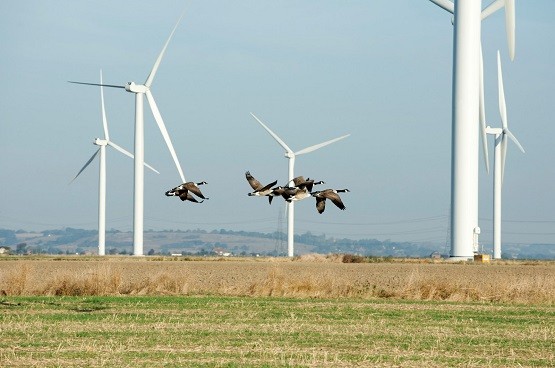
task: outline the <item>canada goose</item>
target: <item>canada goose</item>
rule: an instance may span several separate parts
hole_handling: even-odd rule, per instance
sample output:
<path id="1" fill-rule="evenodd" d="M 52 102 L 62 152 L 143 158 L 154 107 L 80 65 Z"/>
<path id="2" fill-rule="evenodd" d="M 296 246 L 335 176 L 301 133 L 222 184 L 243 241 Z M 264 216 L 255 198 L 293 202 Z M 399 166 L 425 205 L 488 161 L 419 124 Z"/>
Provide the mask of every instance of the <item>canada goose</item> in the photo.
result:
<path id="1" fill-rule="evenodd" d="M 312 193 L 313 185 L 315 185 L 325 184 L 325 182 L 323 181 L 314 181 L 314 179 L 307 179 L 306 181 L 297 185 L 299 188 L 304 189 L 310 193 L 311 191 Z"/>
<path id="2" fill-rule="evenodd" d="M 177 191 L 177 196 L 183 201 L 188 201 L 186 200 L 196 203 L 201 203 L 205 201 L 203 200 L 199 201 L 192 195 L 190 191 L 186 190 L 179 190 L 181 191 Z"/>
<path id="3" fill-rule="evenodd" d="M 282 195 L 285 199 L 288 202 L 301 200 L 310 197 L 312 191 L 313 185 L 323 184 L 325 182 L 321 181 L 315 182 L 314 179 L 307 178 L 306 181 L 303 176 L 299 176 L 292 180 L 294 185 L 293 187 L 286 187 Z"/>
<path id="4" fill-rule="evenodd" d="M 207 182 L 203 181 L 201 182 L 187 182 L 180 185 L 172 189 L 167 191 L 165 194 L 167 196 L 179 196 L 183 195 L 183 192 L 190 192 L 203 199 L 210 199 L 203 195 L 198 186 L 201 185 L 207 184 Z M 202 202 L 197 202 L 200 203 Z"/>
<path id="5" fill-rule="evenodd" d="M 311 196 L 310 192 L 308 190 L 300 188 L 301 187 L 286 187 L 283 194 L 282 195 L 287 202 L 298 201 L 305 199 Z"/>
<path id="6" fill-rule="evenodd" d="M 317 185 L 326 183 L 323 181 L 319 181 L 317 182 L 316 183 L 314 179 L 307 178 L 306 181 L 303 176 L 299 176 L 289 181 L 291 182 L 292 180 L 293 184 L 293 187 L 297 187 L 301 189 L 305 189 L 309 191 L 310 192 L 312 192 L 313 185 Z"/>
<path id="7" fill-rule="evenodd" d="M 312 196 L 316 198 L 316 207 L 317 211 L 321 214 L 325 211 L 325 203 L 326 199 L 330 199 L 336 206 L 342 210 L 345 210 L 346 208 L 338 194 L 340 192 L 344 193 L 350 191 L 347 189 L 340 189 L 336 190 L 332 189 L 327 189 L 311 193 Z"/>
<path id="8" fill-rule="evenodd" d="M 275 197 L 283 196 L 286 189 L 287 188 L 285 188 L 281 186 L 277 186 L 277 187 L 272 188 L 270 193 L 267 195 L 269 200 L 270 205 L 271 204 L 274 196 Z"/>
<path id="9" fill-rule="evenodd" d="M 306 182 L 303 176 L 298 176 L 288 182 L 289 184 L 292 180 L 293 184 L 293 186 L 296 187 L 302 183 Z"/>
<path id="10" fill-rule="evenodd" d="M 249 184 L 252 188 L 254 192 L 248 193 L 248 196 L 269 196 L 272 191 L 271 187 L 275 185 L 277 182 L 277 180 L 264 186 L 256 179 L 251 175 L 249 171 L 248 170 L 245 174 L 247 180 Z"/>

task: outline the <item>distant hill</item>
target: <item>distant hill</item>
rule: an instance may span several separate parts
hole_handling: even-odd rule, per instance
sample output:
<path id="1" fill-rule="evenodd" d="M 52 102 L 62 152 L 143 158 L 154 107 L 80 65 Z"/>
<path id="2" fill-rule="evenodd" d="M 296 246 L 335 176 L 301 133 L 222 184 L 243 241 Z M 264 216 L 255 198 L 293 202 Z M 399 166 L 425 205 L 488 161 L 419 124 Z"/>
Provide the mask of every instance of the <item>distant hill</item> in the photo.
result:
<path id="1" fill-rule="evenodd" d="M 266 233 L 223 230 L 203 231 L 198 229 L 182 231 L 144 231 L 144 254 L 191 254 L 198 255 L 219 254 L 242 255 L 266 255 L 277 256 L 286 255 L 287 249 L 286 233 Z M 295 236 L 295 253 L 299 255 L 310 253 L 328 254 L 333 253 L 342 253 L 384 257 L 429 257 L 432 253 L 439 254 L 445 251 L 445 245 L 384 241 L 373 239 L 351 240 L 353 239 L 327 237 L 323 235 L 314 235 L 309 232 Z M 97 254 L 97 230 L 70 228 L 38 232 L 19 230 L 0 229 L 0 247 L 9 247 L 11 253 L 56 254 Z M 555 244 L 532 244 L 519 246 L 503 246 L 504 257 L 524 259 L 555 259 Z M 106 254 L 132 254 L 133 233 L 111 230 L 106 232 Z"/>

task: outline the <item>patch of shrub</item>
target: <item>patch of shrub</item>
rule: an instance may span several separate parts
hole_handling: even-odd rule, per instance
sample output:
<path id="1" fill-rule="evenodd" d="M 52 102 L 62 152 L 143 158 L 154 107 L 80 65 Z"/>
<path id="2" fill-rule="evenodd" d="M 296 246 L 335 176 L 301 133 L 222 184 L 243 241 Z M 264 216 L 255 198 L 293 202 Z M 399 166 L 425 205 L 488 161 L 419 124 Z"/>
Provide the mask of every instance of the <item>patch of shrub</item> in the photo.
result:
<path id="1" fill-rule="evenodd" d="M 348 254 L 344 254 L 342 260 L 343 263 L 364 263 L 365 261 L 365 257 L 358 255 Z"/>

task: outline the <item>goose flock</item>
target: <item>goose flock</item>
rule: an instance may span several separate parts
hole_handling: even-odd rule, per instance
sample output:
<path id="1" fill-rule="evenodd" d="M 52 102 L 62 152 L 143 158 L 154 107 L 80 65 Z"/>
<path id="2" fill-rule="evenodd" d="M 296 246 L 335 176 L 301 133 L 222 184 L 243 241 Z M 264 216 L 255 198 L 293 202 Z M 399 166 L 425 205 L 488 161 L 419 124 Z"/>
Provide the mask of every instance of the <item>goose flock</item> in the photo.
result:
<path id="1" fill-rule="evenodd" d="M 267 196 L 271 205 L 273 197 L 283 197 L 286 202 L 299 201 L 311 197 L 316 197 L 316 209 L 321 215 L 324 211 L 327 198 L 340 209 L 345 210 L 346 208 L 341 199 L 338 193 L 350 192 L 348 189 L 326 189 L 319 191 L 313 191 L 313 185 L 326 184 L 322 181 L 316 181 L 310 178 L 304 179 L 304 176 L 299 176 L 288 182 L 286 186 L 279 186 L 273 187 L 277 184 L 277 180 L 264 186 L 247 171 L 245 175 L 248 182 L 254 191 L 247 194 L 250 196 Z"/>
<path id="2" fill-rule="evenodd" d="M 271 204 L 274 197 L 282 197 L 286 202 L 290 203 L 294 201 L 299 201 L 311 197 L 316 198 L 316 209 L 321 215 L 325 209 L 326 200 L 328 199 L 340 209 L 345 210 L 346 208 L 341 199 L 338 193 L 350 192 L 348 189 L 332 189 L 330 188 L 318 191 L 313 191 L 314 185 L 326 184 L 325 182 L 299 176 L 290 181 L 284 186 L 276 186 L 277 180 L 264 185 L 254 177 L 247 171 L 245 176 L 253 191 L 248 193 L 248 196 L 268 197 L 269 204 Z M 180 185 L 165 192 L 165 196 L 177 196 L 183 201 L 190 201 L 196 203 L 201 203 L 210 198 L 203 196 L 199 186 L 208 183 L 204 181 L 199 182 L 187 182 Z"/>

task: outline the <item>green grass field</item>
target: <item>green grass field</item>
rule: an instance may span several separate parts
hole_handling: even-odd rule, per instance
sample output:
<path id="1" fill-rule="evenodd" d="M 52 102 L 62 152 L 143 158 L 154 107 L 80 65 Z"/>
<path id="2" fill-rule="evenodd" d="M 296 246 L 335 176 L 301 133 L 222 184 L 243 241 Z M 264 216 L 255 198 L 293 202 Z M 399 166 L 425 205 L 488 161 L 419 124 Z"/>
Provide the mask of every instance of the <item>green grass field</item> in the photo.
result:
<path id="1" fill-rule="evenodd" d="M 257 297 L 191 296 L 98 296 L 84 297 L 0 296 L 0 367 L 352 367 L 555 367 L 555 306 L 511 304 L 343 298 L 322 299 Z"/>

